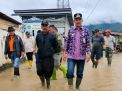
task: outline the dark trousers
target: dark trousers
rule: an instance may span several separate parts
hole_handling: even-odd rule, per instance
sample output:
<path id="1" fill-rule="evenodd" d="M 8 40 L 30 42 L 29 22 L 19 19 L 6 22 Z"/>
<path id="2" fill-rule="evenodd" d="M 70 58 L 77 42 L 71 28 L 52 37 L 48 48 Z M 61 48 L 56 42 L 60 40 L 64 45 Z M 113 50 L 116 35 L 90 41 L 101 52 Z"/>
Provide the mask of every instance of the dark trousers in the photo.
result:
<path id="1" fill-rule="evenodd" d="M 53 57 L 46 57 L 48 58 L 44 58 L 42 59 L 36 58 L 37 62 L 36 61 L 37 74 L 39 77 L 43 76 L 47 79 L 48 79 L 52 76 L 54 65 L 54 61 Z"/>
<path id="2" fill-rule="evenodd" d="M 28 60 L 33 60 L 33 52 L 27 52 L 26 55 Z"/>
<path id="3" fill-rule="evenodd" d="M 8 55 L 11 60 L 14 67 L 14 75 L 18 75 L 19 76 L 20 75 L 19 70 L 20 61 L 20 57 L 18 57 L 16 56 L 16 52 L 12 52 L 9 54 Z"/>
<path id="4" fill-rule="evenodd" d="M 67 69 L 67 78 L 73 78 L 74 76 L 74 69 L 76 64 L 77 68 L 77 72 L 76 70 L 77 74 L 76 72 L 78 78 L 82 78 L 83 76 L 84 67 L 85 63 L 85 60 L 80 60 L 68 59 L 67 64 L 68 68 Z"/>
<path id="5" fill-rule="evenodd" d="M 95 49 L 93 48 L 91 52 L 91 59 L 93 62 L 96 58 L 97 62 L 101 57 L 102 50 L 101 52 L 102 49 L 101 48 L 99 49 Z"/>

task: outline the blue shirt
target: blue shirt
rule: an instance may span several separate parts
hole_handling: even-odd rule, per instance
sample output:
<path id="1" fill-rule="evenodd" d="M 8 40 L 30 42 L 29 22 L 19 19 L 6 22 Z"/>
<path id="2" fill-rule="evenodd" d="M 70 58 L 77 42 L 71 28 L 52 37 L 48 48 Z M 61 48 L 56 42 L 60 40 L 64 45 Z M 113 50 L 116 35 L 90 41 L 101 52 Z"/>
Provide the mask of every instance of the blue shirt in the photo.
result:
<path id="1" fill-rule="evenodd" d="M 97 49 L 102 48 L 102 43 L 104 43 L 104 38 L 103 37 L 99 35 L 100 36 L 93 36 L 92 40 L 93 48 Z"/>

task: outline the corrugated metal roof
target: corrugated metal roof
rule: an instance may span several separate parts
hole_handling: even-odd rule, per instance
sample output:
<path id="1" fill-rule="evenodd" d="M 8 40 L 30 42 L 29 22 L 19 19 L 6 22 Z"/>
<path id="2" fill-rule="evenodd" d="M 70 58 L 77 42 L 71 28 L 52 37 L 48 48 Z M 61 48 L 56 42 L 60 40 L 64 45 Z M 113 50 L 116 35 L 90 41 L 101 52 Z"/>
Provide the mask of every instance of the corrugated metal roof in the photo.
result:
<path id="1" fill-rule="evenodd" d="M 35 16 L 45 17 L 56 16 L 56 17 L 60 16 L 58 17 L 63 16 L 67 16 L 69 22 L 72 27 L 73 23 L 72 12 L 71 8 L 62 8 L 58 9 L 59 8 L 55 9 L 37 9 L 23 10 L 14 10 L 15 14 L 11 14 L 13 15 L 22 16 L 20 17 L 24 17 L 28 16 L 26 17 L 31 16 Z"/>
<path id="2" fill-rule="evenodd" d="M 63 15 L 70 14 L 71 16 L 71 12 L 46 12 L 34 13 L 30 12 L 32 13 L 18 13 L 12 14 L 13 16 L 16 15 L 22 16 L 26 16 L 39 15 L 43 15 L 41 16 L 46 15 L 48 15 L 46 16 L 51 15 Z"/>
<path id="3" fill-rule="evenodd" d="M 41 16 L 46 15 L 64 15 L 68 14 L 72 16 L 72 13 L 71 8 L 65 8 L 63 9 L 39 9 L 25 10 L 14 10 L 15 14 L 11 14 L 13 15 L 26 16 L 39 15 L 43 15 Z"/>
<path id="4" fill-rule="evenodd" d="M 69 10 L 71 14 L 72 13 L 71 10 L 71 8 L 64 8 L 56 9 L 58 8 L 54 9 L 35 9 L 23 10 L 14 10 L 15 13 L 35 13 L 40 12 L 38 13 L 47 12 L 69 12 Z"/>

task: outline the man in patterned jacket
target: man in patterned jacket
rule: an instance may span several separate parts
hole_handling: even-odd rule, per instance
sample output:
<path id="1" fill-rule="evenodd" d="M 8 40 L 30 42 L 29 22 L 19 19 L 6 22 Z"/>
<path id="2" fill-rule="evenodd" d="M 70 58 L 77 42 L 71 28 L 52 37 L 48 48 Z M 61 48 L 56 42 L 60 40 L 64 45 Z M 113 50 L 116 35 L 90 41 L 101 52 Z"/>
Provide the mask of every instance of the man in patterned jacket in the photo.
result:
<path id="1" fill-rule="evenodd" d="M 76 83 L 76 89 L 79 90 L 79 87 L 81 83 L 82 77 L 83 79 L 83 74 L 85 62 L 85 60 L 88 61 L 90 60 L 90 34 L 88 29 L 83 27 L 82 24 L 83 20 L 82 19 L 82 14 L 78 13 L 77 12 L 74 16 L 74 22 L 75 26 L 70 29 L 68 33 L 68 37 L 66 42 L 67 42 L 65 46 L 67 58 L 67 76 L 69 88 L 72 89 L 73 87 L 73 83 L 74 71 L 75 65 L 77 65 L 77 69 L 76 74 L 77 74 Z"/>

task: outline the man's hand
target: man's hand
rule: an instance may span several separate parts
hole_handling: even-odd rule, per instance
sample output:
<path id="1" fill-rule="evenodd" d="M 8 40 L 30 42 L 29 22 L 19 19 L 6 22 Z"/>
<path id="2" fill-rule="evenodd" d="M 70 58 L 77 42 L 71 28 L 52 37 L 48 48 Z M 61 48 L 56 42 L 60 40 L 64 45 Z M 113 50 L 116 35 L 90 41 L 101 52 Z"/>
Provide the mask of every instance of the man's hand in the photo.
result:
<path id="1" fill-rule="evenodd" d="M 21 52 L 21 57 L 24 58 L 25 56 L 25 52 Z"/>
<path id="2" fill-rule="evenodd" d="M 86 53 L 86 61 L 89 62 L 91 58 L 90 53 Z"/>
<path id="3" fill-rule="evenodd" d="M 66 61 L 67 59 L 67 55 L 64 51 L 63 56 L 63 61 Z"/>
<path id="4" fill-rule="evenodd" d="M 34 55 L 36 53 L 36 49 L 34 49 L 33 52 Z"/>
<path id="5" fill-rule="evenodd" d="M 7 60 L 8 59 L 8 55 L 5 55 L 5 59 Z"/>

